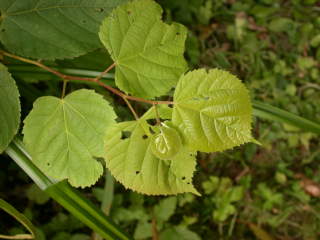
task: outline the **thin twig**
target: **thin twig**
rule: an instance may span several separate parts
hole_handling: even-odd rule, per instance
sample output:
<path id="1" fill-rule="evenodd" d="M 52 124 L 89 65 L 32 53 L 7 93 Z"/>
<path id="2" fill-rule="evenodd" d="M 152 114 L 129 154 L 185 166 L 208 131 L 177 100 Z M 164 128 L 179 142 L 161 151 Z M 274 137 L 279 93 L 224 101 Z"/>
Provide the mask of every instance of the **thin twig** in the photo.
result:
<path id="1" fill-rule="evenodd" d="M 157 105 L 153 104 L 154 110 L 155 108 L 156 117 L 157 125 L 159 125 L 159 127 L 161 123 L 158 110 L 157 107 Z"/>
<path id="2" fill-rule="evenodd" d="M 35 65 L 50 72 L 59 77 L 65 80 L 74 80 L 81 81 L 94 82 L 98 84 L 114 94 L 126 99 L 129 100 L 140 102 L 142 102 L 155 105 L 162 104 L 171 105 L 175 103 L 172 101 L 154 101 L 141 98 L 127 95 L 124 93 L 112 87 L 105 84 L 96 78 L 89 78 L 74 76 L 66 75 L 39 62 L 28 59 L 8 53 L 2 50 L 0 50 L 0 54 L 25 62 L 30 64 Z"/>
<path id="3" fill-rule="evenodd" d="M 100 81 L 101 78 L 113 68 L 114 68 L 116 64 L 114 63 L 112 64 L 104 71 L 98 76 L 95 78 L 96 83 L 97 82 Z"/>
<path id="4" fill-rule="evenodd" d="M 137 114 L 131 104 L 126 98 L 127 97 L 123 97 L 123 99 L 126 103 L 129 108 L 134 116 L 136 120 L 139 120 L 139 118 Z"/>
<path id="5" fill-rule="evenodd" d="M 20 61 L 25 62 L 30 64 L 35 65 L 47 71 L 52 73 L 57 76 L 63 79 L 69 80 L 73 80 L 88 81 L 94 82 L 94 79 L 92 78 L 85 78 L 72 76 L 66 75 L 55 70 L 41 63 L 42 62 L 35 61 L 18 56 L 12 54 L 4 51 L 0 49 L 0 53 L 4 55 L 15 59 Z"/>
<path id="6" fill-rule="evenodd" d="M 62 100 L 65 96 L 67 83 L 67 80 L 64 79 L 63 82 L 63 86 L 61 98 Z"/>
<path id="7" fill-rule="evenodd" d="M 152 240 L 159 240 L 159 234 L 157 228 L 157 222 L 155 217 L 153 215 L 152 222 Z"/>

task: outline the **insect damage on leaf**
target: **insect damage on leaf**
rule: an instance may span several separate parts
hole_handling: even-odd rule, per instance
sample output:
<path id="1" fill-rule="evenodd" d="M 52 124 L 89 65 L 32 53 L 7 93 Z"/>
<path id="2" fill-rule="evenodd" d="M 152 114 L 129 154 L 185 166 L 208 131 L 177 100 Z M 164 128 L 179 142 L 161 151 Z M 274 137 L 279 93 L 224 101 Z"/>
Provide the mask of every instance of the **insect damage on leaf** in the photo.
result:
<path id="1" fill-rule="evenodd" d="M 160 129 L 157 130 L 146 122 L 146 116 L 153 118 L 149 111 L 137 121 L 133 121 L 117 123 L 108 130 L 105 143 L 106 153 L 105 158 L 108 168 L 113 176 L 127 188 L 142 193 L 149 195 L 167 195 L 188 192 L 199 194 L 192 184 L 192 179 L 196 164 L 196 160 L 194 152 L 189 151 L 185 147 L 178 143 L 177 147 L 170 145 L 173 149 L 169 153 L 171 156 L 161 153 L 161 157 L 165 155 L 165 159 L 159 158 L 158 154 L 154 154 L 152 147 L 154 139 L 153 137 L 157 133 L 152 134 L 149 129 L 152 128 L 160 132 Z M 178 133 L 173 129 L 168 130 L 166 126 L 166 138 L 169 134 L 170 136 L 170 144 L 174 144 L 171 141 L 179 139 Z M 122 137 L 122 132 L 130 132 L 129 137 L 124 139 Z"/>

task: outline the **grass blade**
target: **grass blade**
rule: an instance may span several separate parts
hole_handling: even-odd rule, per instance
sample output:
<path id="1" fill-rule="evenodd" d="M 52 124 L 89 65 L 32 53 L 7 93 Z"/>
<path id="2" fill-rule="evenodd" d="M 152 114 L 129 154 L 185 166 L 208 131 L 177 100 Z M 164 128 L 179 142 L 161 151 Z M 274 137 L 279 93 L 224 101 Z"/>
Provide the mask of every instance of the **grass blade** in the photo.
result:
<path id="1" fill-rule="evenodd" d="M 73 188 L 65 181 L 56 183 L 43 174 L 33 163 L 30 157 L 19 140 L 15 139 L 9 146 L 6 151 L 6 152 L 32 179 L 40 188 L 48 193 L 53 199 L 59 203 L 72 214 L 104 238 L 107 239 L 127 240 L 131 238 L 126 235 L 118 226 L 113 223 L 111 219 L 104 214 L 101 210 L 81 195 L 79 191 Z"/>
<path id="2" fill-rule="evenodd" d="M 273 106 L 256 101 L 254 101 L 253 104 L 253 114 L 258 117 L 266 119 L 280 122 L 289 124 L 298 128 L 302 129 L 303 131 L 307 131 L 315 133 L 320 134 L 320 124 L 301 117 L 286 111 Z"/>
<path id="3" fill-rule="evenodd" d="M 27 217 L 18 211 L 11 205 L 5 201 L 1 199 L 0 200 L 0 209 L 2 209 L 13 217 L 23 225 L 30 233 L 31 234 L 20 234 L 12 236 L 2 235 L 0 233 L 0 239 L 35 239 L 36 237 L 36 231 L 34 227 Z"/>

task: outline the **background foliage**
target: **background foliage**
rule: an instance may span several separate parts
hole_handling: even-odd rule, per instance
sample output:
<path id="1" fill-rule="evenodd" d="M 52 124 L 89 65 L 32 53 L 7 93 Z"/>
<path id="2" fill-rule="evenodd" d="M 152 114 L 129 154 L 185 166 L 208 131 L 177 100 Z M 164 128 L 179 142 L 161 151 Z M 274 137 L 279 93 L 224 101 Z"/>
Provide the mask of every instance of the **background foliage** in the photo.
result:
<path id="1" fill-rule="evenodd" d="M 124 189 L 121 185 L 116 183 L 110 214 L 112 218 L 137 239 L 148 239 L 158 235 L 160 239 L 204 239 L 216 237 L 222 239 L 303 239 L 314 240 L 319 238 L 320 216 L 320 198 L 319 176 L 320 146 L 319 136 L 302 132 L 288 125 L 255 119 L 254 135 L 263 145 L 248 144 L 228 152 L 209 154 L 199 154 L 194 186 L 201 192 L 202 198 L 191 194 L 180 195 L 176 197 L 147 197 Z M 242 79 L 250 90 L 252 98 L 283 108 L 299 115 L 320 122 L 320 70 L 320 3 L 314 0 L 301 1 L 251 0 L 240 1 L 228 0 L 158 0 L 165 10 L 165 20 L 181 22 L 189 28 L 186 57 L 191 68 L 204 67 L 217 67 L 228 70 Z M 1 155 L 0 168 L 6 171 L 0 171 L 0 196 L 28 216 L 37 227 L 42 239 L 91 239 L 91 231 L 57 204 L 46 197 L 8 157 Z M 51 75 L 8 59 L 4 59 L 15 78 L 21 95 L 23 119 L 30 110 L 33 102 L 37 97 L 45 95 L 60 96 L 61 83 Z M 56 60 L 48 63 L 66 71 L 76 68 L 85 70 L 102 71 L 107 66 L 104 50 L 98 50 L 71 60 Z M 122 101 L 113 98 L 99 88 L 95 88 L 97 92 L 101 93 L 113 103 L 120 120 L 129 120 L 133 118 Z M 13 219 L 1 213 L 0 233 L 19 233 L 25 231 Z M 105 198 L 103 194 L 104 179 L 102 177 L 94 188 L 82 190 L 88 197 L 98 204 Z M 73 84 L 68 86 L 68 91 L 80 88 L 82 84 Z M 142 113 L 146 107 L 142 104 L 135 104 L 135 108 Z M 105 79 L 110 85 L 113 80 Z"/>

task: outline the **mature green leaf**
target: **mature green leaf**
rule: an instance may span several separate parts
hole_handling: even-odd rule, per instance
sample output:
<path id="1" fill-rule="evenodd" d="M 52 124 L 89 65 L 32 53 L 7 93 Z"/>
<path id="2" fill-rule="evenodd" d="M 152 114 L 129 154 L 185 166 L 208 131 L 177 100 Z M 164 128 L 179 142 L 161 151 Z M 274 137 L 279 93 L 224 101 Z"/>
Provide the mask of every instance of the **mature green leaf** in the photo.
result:
<path id="1" fill-rule="evenodd" d="M 177 197 L 168 197 L 162 200 L 161 200 L 159 204 L 155 206 L 154 211 L 154 215 L 156 216 L 157 220 L 157 222 L 162 221 L 164 222 L 169 220 L 170 217 L 174 214 L 177 204 Z"/>
<path id="2" fill-rule="evenodd" d="M 175 156 L 180 150 L 182 145 L 181 140 L 181 139 L 178 132 L 173 128 L 164 123 L 162 123 L 160 127 L 156 128 L 160 131 L 154 134 L 153 135 L 151 141 L 151 149 L 154 155 L 161 159 L 168 160 L 169 160 Z"/>
<path id="3" fill-rule="evenodd" d="M 203 69 L 199 69 L 188 73 L 181 77 L 174 94 L 174 105 L 172 121 L 175 126 L 179 129 L 184 139 L 190 150 L 208 152 L 220 151 L 228 149 L 253 140 L 251 133 L 252 111 L 250 99 L 246 88 L 241 81 L 231 74 L 223 70 L 213 69 L 208 72 Z"/>
<path id="4" fill-rule="evenodd" d="M 59 99 L 55 97 L 41 97 L 34 103 L 34 107 L 25 120 L 25 125 L 23 130 L 24 136 L 24 142 L 32 157 L 33 162 L 45 173 L 49 176 L 58 180 L 68 179 L 71 185 L 85 187 L 94 184 L 103 172 L 103 167 L 94 157 L 103 157 L 105 153 L 104 148 L 104 137 L 108 126 L 113 123 L 116 116 L 113 110 L 105 100 L 99 95 L 90 90 L 83 89 L 74 92 L 63 99 Z"/>
<path id="5" fill-rule="evenodd" d="M 134 239 L 147 239 L 152 237 L 152 223 L 144 221 L 139 221 L 135 230 L 134 235 Z"/>
<path id="6" fill-rule="evenodd" d="M 125 2 L 125 0 L 97 0 L 89 1 L 61 0 L 57 1 L 37 0 L 7 0 L 5 1 L 0 1 L 1 22 L 0 27 L 0 39 L 7 49 L 14 53 L 28 57 L 45 59 L 68 58 L 78 56 L 95 49 L 101 46 L 97 33 L 100 24 L 103 18 L 115 7 L 119 4 Z"/>
<path id="7" fill-rule="evenodd" d="M 107 166 L 113 176 L 126 187 L 138 192 L 150 195 L 161 195 L 176 194 L 186 192 L 190 192 L 198 194 L 192 183 L 192 178 L 196 163 L 195 154 L 182 147 L 180 151 L 173 157 L 169 160 L 161 160 L 152 153 L 151 148 L 151 143 L 152 131 L 150 131 L 151 126 L 146 121 L 146 116 L 138 121 L 120 122 L 109 129 L 106 138 L 106 158 Z"/>
<path id="8" fill-rule="evenodd" d="M 0 63 L 0 100 L 1 98 L 0 105 L 0 154 L 4 151 L 13 138 L 17 131 L 19 127 L 20 121 L 20 109 L 19 92 L 14 80 L 11 76 L 6 67 Z"/>
<path id="9" fill-rule="evenodd" d="M 194 232 L 190 231 L 187 227 L 183 226 L 175 226 L 167 229 L 160 233 L 160 240 L 177 240 L 175 239 L 184 240 L 200 240 L 201 238 Z"/>
<path id="10" fill-rule="evenodd" d="M 116 64 L 116 73 L 115 77 L 117 86 L 122 90 L 133 95 L 148 98 L 163 95 L 169 91 L 177 82 L 180 76 L 186 69 L 186 63 L 183 56 L 185 40 L 187 31 L 185 27 L 179 24 L 175 23 L 168 25 L 161 21 L 162 9 L 158 4 L 150 0 L 137 0 L 121 6 L 120 6 L 113 11 L 110 16 L 106 18 L 101 27 L 99 35 L 101 40 L 108 50 Z"/>

